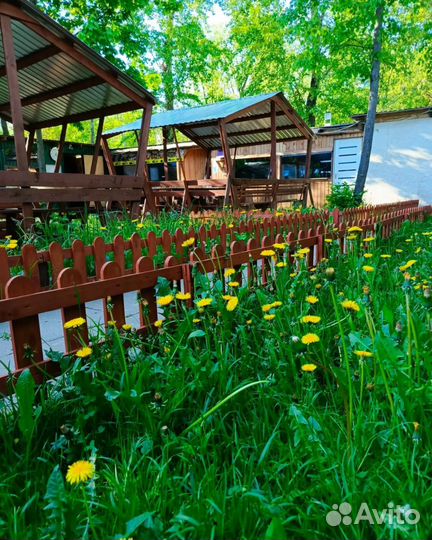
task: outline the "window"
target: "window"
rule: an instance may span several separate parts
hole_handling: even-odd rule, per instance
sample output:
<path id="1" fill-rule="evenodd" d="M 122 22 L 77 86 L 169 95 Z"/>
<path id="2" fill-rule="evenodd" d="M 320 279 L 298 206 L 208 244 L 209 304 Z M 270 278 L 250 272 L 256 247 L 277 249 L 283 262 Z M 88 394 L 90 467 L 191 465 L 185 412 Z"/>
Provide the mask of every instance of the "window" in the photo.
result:
<path id="1" fill-rule="evenodd" d="M 235 159 L 235 178 L 252 179 L 266 179 L 269 177 L 270 165 L 270 158 L 250 158 L 246 159 Z"/>
<path id="2" fill-rule="evenodd" d="M 304 178 L 306 173 L 306 154 L 301 155 L 285 156 L 281 159 L 281 174 L 283 179 L 298 178 Z M 320 153 L 312 154 L 311 159 L 311 172 L 310 174 L 311 178 L 331 178 L 332 152 L 324 152 Z"/>

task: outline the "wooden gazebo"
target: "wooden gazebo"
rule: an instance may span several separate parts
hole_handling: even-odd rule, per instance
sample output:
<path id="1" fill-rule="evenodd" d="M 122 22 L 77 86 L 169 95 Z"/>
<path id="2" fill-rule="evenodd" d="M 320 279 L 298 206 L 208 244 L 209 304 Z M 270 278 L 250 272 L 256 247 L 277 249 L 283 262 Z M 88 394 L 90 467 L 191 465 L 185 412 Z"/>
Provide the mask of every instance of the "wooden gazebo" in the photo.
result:
<path id="1" fill-rule="evenodd" d="M 149 209 L 154 210 L 154 201 L 144 176 L 147 143 L 152 109 L 155 101 L 152 95 L 132 79 L 123 73 L 26 0 L 5 0 L 0 2 L 0 116 L 13 124 L 16 159 L 16 170 L 0 171 L 0 212 L 10 209 L 20 209 L 27 223 L 31 223 L 34 213 L 54 203 L 93 203 L 98 208 L 103 208 L 103 204 L 117 201 L 137 211 L 139 203 L 145 198 Z M 135 176 L 117 176 L 102 136 L 105 116 L 139 109 L 143 110 L 139 138 L 139 149 Z M 99 119 L 94 155 L 89 174 L 67 174 L 60 171 L 68 124 L 92 119 Z M 36 130 L 58 125 L 62 126 L 56 163 L 52 174 L 30 170 L 29 161 Z M 107 164 L 109 175 L 95 175 L 101 145 Z"/>
<path id="2" fill-rule="evenodd" d="M 171 129 L 177 142 L 176 129 L 208 153 L 206 178 L 202 179 L 187 180 L 183 173 L 181 182 L 150 182 L 152 191 L 156 199 L 165 199 L 171 197 L 182 197 L 185 205 L 191 204 L 194 200 L 199 202 L 221 200 L 226 204 L 230 201 L 234 207 L 249 206 L 252 202 L 275 207 L 279 203 L 299 200 L 305 205 L 308 195 L 313 205 L 312 195 L 309 182 L 313 133 L 281 92 L 247 97 L 204 106 L 158 113 L 152 117 L 151 128 L 162 128 L 164 153 L 166 159 L 167 134 Z M 235 160 L 237 147 L 270 144 L 270 173 L 267 179 L 235 179 Z M 307 153 L 305 178 L 284 180 L 278 178 L 277 161 L 277 142 L 307 140 Z M 210 164 L 211 152 L 215 150 L 222 150 L 227 181 L 212 180 Z M 113 137 L 124 132 L 140 129 L 142 123 L 138 121 L 106 132 L 103 137 Z M 168 167 L 167 158 L 164 166 Z"/>

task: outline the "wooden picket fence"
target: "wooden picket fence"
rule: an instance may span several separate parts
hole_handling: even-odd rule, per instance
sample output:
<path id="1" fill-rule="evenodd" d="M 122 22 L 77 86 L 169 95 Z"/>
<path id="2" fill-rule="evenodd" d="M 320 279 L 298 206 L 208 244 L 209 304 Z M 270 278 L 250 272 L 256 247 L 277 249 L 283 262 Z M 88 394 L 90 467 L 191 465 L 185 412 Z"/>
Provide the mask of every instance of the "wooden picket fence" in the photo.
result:
<path id="1" fill-rule="evenodd" d="M 326 237 L 339 238 L 341 251 L 347 251 L 347 229 L 354 225 L 361 226 L 364 235 L 370 231 L 387 237 L 402 226 L 405 220 L 423 220 L 426 215 L 432 214 L 432 207 L 415 207 L 401 207 L 392 212 L 373 212 L 368 218 L 349 222 L 339 215 L 333 215 L 331 225 L 315 222 L 313 216 L 270 218 L 241 224 L 235 232 L 251 234 L 246 241 L 235 239 L 229 227 L 223 226 L 218 230 L 202 229 L 187 234 L 180 231 L 171 236 L 165 231 L 159 239 L 152 232 L 145 240 L 136 235 L 128 242 L 118 236 L 112 245 L 105 244 L 99 237 L 92 246 L 85 246 L 77 240 L 71 250 L 63 250 L 58 246 L 51 246 L 46 260 L 52 267 L 54 283 L 47 287 L 41 286 L 38 270 L 40 255 L 29 246 L 22 254 L 23 276 L 7 276 L 11 267 L 0 250 L 4 299 L 0 301 L 0 322 L 9 322 L 14 356 L 14 368 L 9 375 L 0 377 L 0 394 L 13 393 L 14 382 L 23 369 L 30 368 L 37 382 L 59 373 L 59 364 L 46 358 L 43 350 L 39 314 L 60 309 L 62 324 L 76 317 L 87 318 L 86 303 L 102 299 L 104 323 L 107 328 L 111 320 L 121 332 L 126 321 L 124 294 L 135 292 L 140 321 L 138 332 L 148 332 L 158 317 L 156 286 L 159 278 L 165 278 L 179 290 L 191 293 L 193 303 L 194 291 L 194 270 L 212 274 L 219 272 L 223 280 L 223 269 L 228 267 L 239 268 L 244 265 L 242 276 L 249 284 L 258 279 L 265 284 L 271 271 L 271 263 L 261 255 L 262 250 L 276 243 L 286 242 L 289 246 L 286 259 L 293 263 L 293 254 L 300 247 L 310 247 L 307 261 L 309 266 L 316 265 L 326 254 L 327 247 L 324 241 Z M 81 345 L 75 331 L 63 330 L 65 353 L 72 353 Z M 94 258 L 96 274 L 88 276 L 86 260 L 89 256 Z M 164 259 L 161 267 L 155 267 L 155 255 L 159 245 Z M 181 244 L 192 235 L 196 240 L 194 248 L 183 248 Z M 132 254 L 132 265 L 127 269 L 125 253 L 129 250 Z M 88 341 L 88 330 L 86 326 L 80 332 L 81 339 Z M 113 253 L 113 260 L 107 260 L 107 253 Z M 64 265 L 67 258 L 73 263 L 69 266 Z M 173 256 L 173 245 L 176 251 Z"/>
<path id="2" fill-rule="evenodd" d="M 396 203 L 393 210 L 391 205 L 380 205 L 363 209 L 354 209 L 341 212 L 337 210 L 333 212 L 323 211 L 304 215 L 293 213 L 279 217 L 266 213 L 259 215 L 250 212 L 244 220 L 232 225 L 223 224 L 218 227 L 214 224 L 208 226 L 202 225 L 197 231 L 192 227 L 188 232 L 178 229 L 173 235 L 165 230 L 158 236 L 152 231 L 144 239 L 136 232 L 128 241 L 121 236 L 117 236 L 112 244 L 108 244 L 100 237 L 96 238 L 93 244 L 85 246 L 81 240 L 75 240 L 70 248 L 62 248 L 60 244 L 54 242 L 47 251 L 37 251 L 33 245 L 25 245 L 20 255 L 8 256 L 4 250 L 0 250 L 0 300 L 4 298 L 5 285 L 12 276 L 20 274 L 40 284 L 43 289 L 56 287 L 59 274 L 65 267 L 74 267 L 80 272 L 85 281 L 98 280 L 104 263 L 112 259 L 118 263 L 123 273 L 131 273 L 139 257 L 146 255 L 162 262 L 170 255 L 174 255 L 179 263 L 184 261 L 188 250 L 181 246 L 185 240 L 193 237 L 196 241 L 195 246 L 205 249 L 218 242 L 226 251 L 232 242 L 242 235 L 253 236 L 259 241 L 266 236 L 274 238 L 276 234 L 287 234 L 292 232 L 296 235 L 301 231 L 313 230 L 320 224 L 338 227 L 342 224 L 356 223 L 361 219 L 364 223 L 382 221 L 387 216 L 403 215 L 406 219 L 423 210 L 415 200 Z M 241 213 L 237 211 L 236 217 L 242 217 Z"/>

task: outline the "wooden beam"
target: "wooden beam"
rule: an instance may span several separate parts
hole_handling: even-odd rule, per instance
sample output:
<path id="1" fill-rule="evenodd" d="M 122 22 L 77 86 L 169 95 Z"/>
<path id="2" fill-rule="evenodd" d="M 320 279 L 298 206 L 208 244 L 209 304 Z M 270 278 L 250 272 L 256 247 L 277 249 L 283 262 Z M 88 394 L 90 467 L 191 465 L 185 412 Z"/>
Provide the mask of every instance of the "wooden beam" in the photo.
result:
<path id="1" fill-rule="evenodd" d="M 127 102 L 107 107 L 103 107 L 89 111 L 84 112 L 51 119 L 46 121 L 39 122 L 29 125 L 28 129 L 41 129 L 56 126 L 65 122 L 68 123 L 73 123 L 93 119 L 98 117 L 102 114 L 108 116 L 139 109 L 142 107 L 132 102 Z"/>
<path id="2" fill-rule="evenodd" d="M 99 158 L 99 154 L 101 145 L 103 129 L 105 119 L 102 115 L 99 119 L 99 122 L 96 135 L 95 148 L 94 146 L 93 158 L 91 164 L 90 170 L 90 174 L 94 174 L 96 173 L 97 163 Z"/>
<path id="3" fill-rule="evenodd" d="M 304 122 L 297 114 L 294 110 L 289 108 L 284 100 L 279 96 L 275 96 L 274 100 L 281 109 L 290 120 L 298 127 L 299 131 L 303 134 L 305 139 L 313 139 L 313 134 L 308 127 Z"/>
<path id="4" fill-rule="evenodd" d="M 236 202 L 236 197 L 232 189 L 231 181 L 233 176 L 233 169 L 228 140 L 225 123 L 219 122 L 220 135 L 223 151 L 226 166 L 227 174 L 227 179 L 225 195 L 224 200 L 224 207 L 228 202 L 231 194 L 233 200 L 233 204 L 237 203 Z"/>
<path id="5" fill-rule="evenodd" d="M 227 130 L 228 137 L 233 137 L 247 135 L 253 135 L 258 134 L 271 133 L 272 128 L 271 127 L 253 129 L 241 131 L 231 132 Z M 219 139 L 219 134 L 203 135 L 203 136 L 195 134 L 195 138 L 198 140 Z M 299 129 L 295 124 L 290 124 L 286 126 L 276 126 L 276 131 L 281 131 L 293 129 Z"/>
<path id="6" fill-rule="evenodd" d="M 24 132 L 24 124 L 22 112 L 18 77 L 11 21 L 10 17 L 4 15 L 0 15 L 0 22 L 2 37 L 8 86 L 11 105 L 11 112 L 13 124 L 15 146 L 17 162 L 17 168 L 22 171 L 28 170 L 28 164 L 27 155 Z"/>
<path id="7" fill-rule="evenodd" d="M 57 159 L 55 164 L 54 173 L 59 173 L 62 161 L 63 156 L 64 146 L 66 138 L 67 129 L 68 125 L 67 124 L 63 124 L 62 126 L 59 143 Z"/>
<path id="8" fill-rule="evenodd" d="M 55 55 L 61 52 L 58 48 L 52 45 L 48 45 L 50 46 L 45 47 L 18 59 L 16 62 L 18 71 L 24 69 L 42 61 Z M 4 77 L 6 74 L 6 66 L 0 66 L 0 77 Z"/>
<path id="9" fill-rule="evenodd" d="M 102 134 L 101 139 L 101 144 L 103 153 L 108 170 L 110 175 L 112 176 L 116 175 L 116 171 L 111 152 L 109 147 L 108 140 Z"/>
<path id="10" fill-rule="evenodd" d="M 35 94 L 22 99 L 21 102 L 22 107 L 25 107 L 67 95 L 69 95 L 105 83 L 99 76 L 92 76 L 92 77 L 82 80 L 77 81 L 73 83 L 49 90 L 48 91 Z M 0 105 L 0 112 L 6 111 L 10 110 L 10 102 L 1 104 Z"/>
<path id="11" fill-rule="evenodd" d="M 179 146 L 175 127 L 173 130 L 173 134 L 176 147 L 177 154 L 179 161 L 180 165 L 180 169 L 182 173 L 181 175 L 183 178 L 183 184 L 184 190 L 181 210 L 183 211 L 185 207 L 191 207 L 191 197 L 190 197 L 187 183 L 186 174 L 184 163 L 184 161 L 181 157 L 181 152 Z"/>
<path id="12" fill-rule="evenodd" d="M 154 196 L 150 186 L 146 164 L 147 150 L 151 119 L 152 111 L 152 105 L 149 102 L 143 110 L 143 115 L 137 156 L 136 171 L 136 176 L 141 177 L 143 181 L 143 187 L 144 193 L 149 210 L 153 213 L 157 212 Z"/>
<path id="13" fill-rule="evenodd" d="M 90 58 L 94 53 L 76 38 L 72 35 L 66 36 L 59 35 L 50 30 L 35 18 L 31 17 L 28 13 L 19 7 L 8 2 L 0 2 L 0 12 L 17 19 L 31 31 L 37 34 L 59 49 L 81 65 L 89 70 L 94 74 L 103 78 L 106 82 L 140 106 L 139 108 L 147 106 L 146 104 L 153 101 L 150 95 L 144 97 L 133 90 L 127 85 L 122 83 L 119 79 L 120 72 L 113 68 L 110 70 L 99 65 Z M 88 50 L 88 54 L 83 54 L 82 50 Z"/>

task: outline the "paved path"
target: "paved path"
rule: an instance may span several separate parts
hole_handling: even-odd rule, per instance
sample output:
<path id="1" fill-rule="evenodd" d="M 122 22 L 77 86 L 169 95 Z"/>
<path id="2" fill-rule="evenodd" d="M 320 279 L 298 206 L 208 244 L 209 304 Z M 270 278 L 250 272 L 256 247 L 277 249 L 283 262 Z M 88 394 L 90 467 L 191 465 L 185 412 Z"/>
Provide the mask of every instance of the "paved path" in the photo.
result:
<path id="1" fill-rule="evenodd" d="M 51 350 L 61 352 L 65 352 L 60 309 L 55 311 L 47 312 L 39 315 L 42 343 L 44 351 Z M 12 348 L 10 337 L 9 323 L 0 323 L 0 376 L 6 374 L 8 369 L 13 369 L 14 367 Z M 90 331 L 99 325 L 103 325 L 103 307 L 102 300 L 97 300 L 86 304 L 86 312 Z M 138 304 L 136 301 L 136 292 L 131 292 L 124 295 L 125 304 L 126 322 L 135 327 L 139 327 L 139 317 Z"/>

